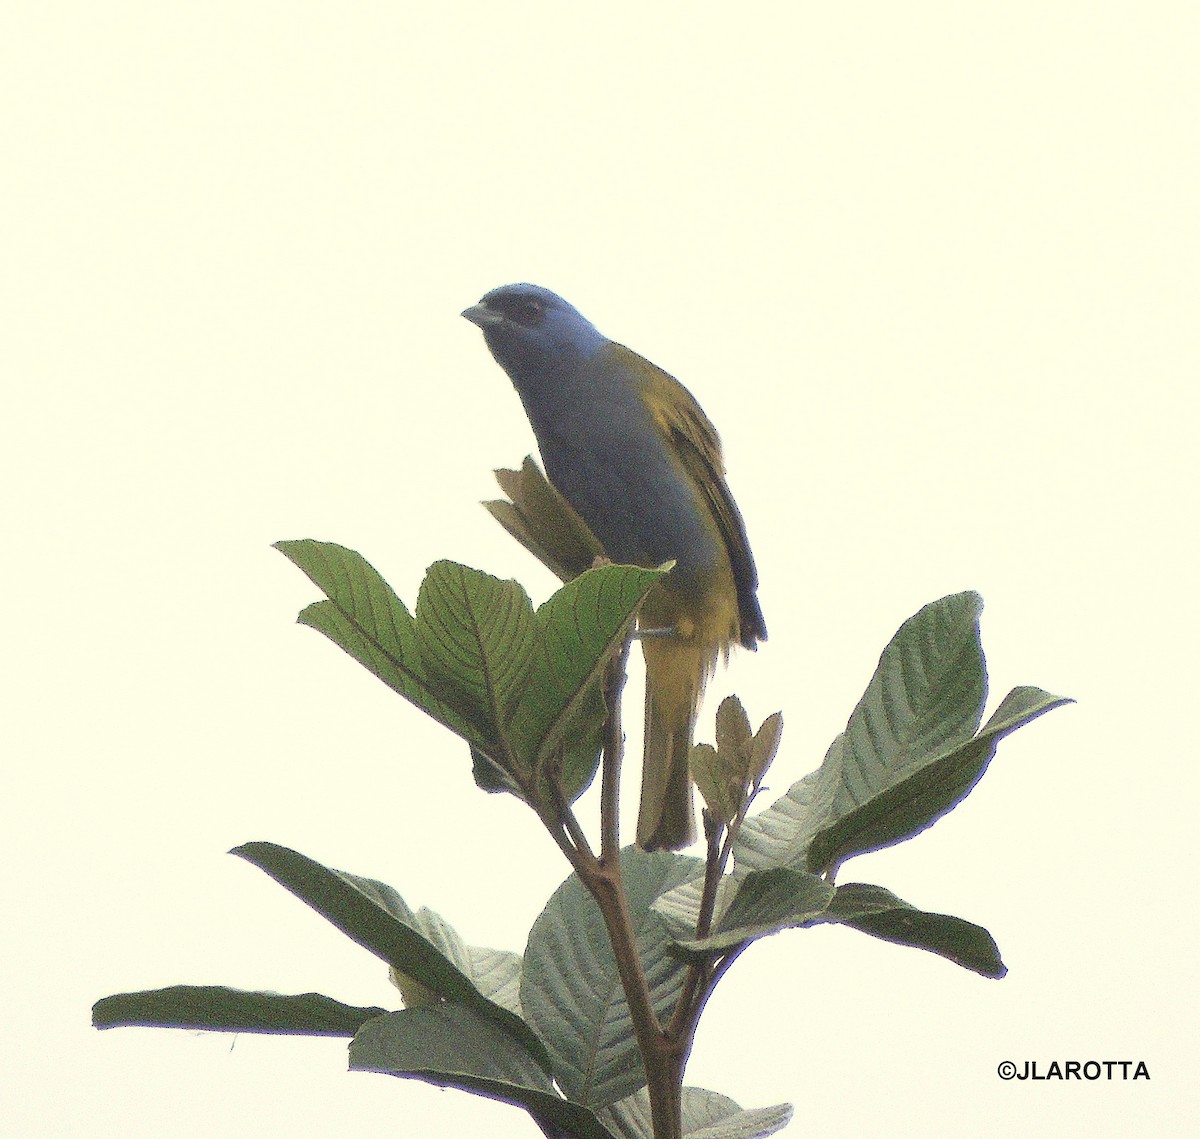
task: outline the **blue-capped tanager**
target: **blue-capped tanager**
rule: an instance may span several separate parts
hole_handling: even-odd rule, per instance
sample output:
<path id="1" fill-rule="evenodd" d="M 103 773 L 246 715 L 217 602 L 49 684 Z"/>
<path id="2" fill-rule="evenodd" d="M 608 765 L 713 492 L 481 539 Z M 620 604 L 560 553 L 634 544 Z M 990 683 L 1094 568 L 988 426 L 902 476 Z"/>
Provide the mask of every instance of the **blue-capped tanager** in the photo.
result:
<path id="1" fill-rule="evenodd" d="M 673 559 L 675 566 L 644 602 L 639 618 L 647 677 L 645 746 L 637 842 L 643 849 L 679 849 L 694 840 L 694 816 L 688 764 L 692 735 L 703 687 L 718 660 L 735 642 L 752 649 L 767 633 L 756 593 L 758 578 L 741 516 L 726 484 L 719 436 L 694 398 L 676 379 L 628 348 L 605 337 L 571 305 L 548 289 L 529 284 L 512 284 L 491 291 L 461 314 L 482 329 L 489 350 L 512 380 L 531 423 L 549 480 L 580 516 L 613 562 L 655 567 Z"/>

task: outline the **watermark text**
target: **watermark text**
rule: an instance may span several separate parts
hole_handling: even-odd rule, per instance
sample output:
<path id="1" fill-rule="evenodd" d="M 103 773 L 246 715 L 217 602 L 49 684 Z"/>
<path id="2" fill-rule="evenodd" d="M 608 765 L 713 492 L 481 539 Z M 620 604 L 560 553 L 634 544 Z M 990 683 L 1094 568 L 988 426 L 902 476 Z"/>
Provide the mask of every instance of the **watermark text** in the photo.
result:
<path id="1" fill-rule="evenodd" d="M 997 1074 L 1004 1080 L 1038 1081 L 1051 1080 L 1124 1080 L 1151 1079 L 1147 1064 L 1142 1060 L 1058 1060 L 1046 1061 L 1026 1060 L 1019 1063 L 1004 1059 L 997 1067 Z"/>

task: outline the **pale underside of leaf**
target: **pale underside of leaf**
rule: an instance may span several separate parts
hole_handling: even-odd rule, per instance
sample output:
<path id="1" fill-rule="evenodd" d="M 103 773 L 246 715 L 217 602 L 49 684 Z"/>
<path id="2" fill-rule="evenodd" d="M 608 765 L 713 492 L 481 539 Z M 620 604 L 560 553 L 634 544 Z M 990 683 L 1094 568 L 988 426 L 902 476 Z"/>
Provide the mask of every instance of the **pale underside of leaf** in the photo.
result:
<path id="1" fill-rule="evenodd" d="M 471 975 L 460 969 L 428 935 L 421 921 L 392 886 L 326 867 L 288 848 L 261 842 L 238 847 L 232 852 L 259 867 L 347 935 L 403 975 L 442 999 L 464 1005 L 521 1040 L 525 1047 L 549 1063 L 535 1034 L 516 1011 L 517 1002 L 509 997 L 510 1004 L 494 1000 L 477 986 Z M 436 928 L 438 937 L 450 939 L 450 926 L 433 914 L 428 929 Z M 497 989 L 500 996 L 511 983 L 511 977 Z"/>
<path id="2" fill-rule="evenodd" d="M 630 1016 L 605 927 L 594 901 L 574 875 L 557 890 L 532 928 L 525 959 L 521 993 L 522 1008 L 550 1052 L 557 1081 L 571 1099 L 597 1109 L 643 1087 L 645 1079 Z M 649 908 L 657 897 L 697 873 L 698 860 L 661 852 L 649 854 L 631 847 L 622 852 L 622 872 L 634 929 L 655 1012 L 662 1017 L 675 1005 L 685 976 L 682 964 L 672 953 L 672 938 L 664 919 Z"/>
<path id="3" fill-rule="evenodd" d="M 394 1012 L 364 1025 L 350 1045 L 350 1070 L 378 1072 L 456 1088 L 511 1103 L 581 1139 L 614 1139 L 592 1112 L 561 1097 L 535 1058 L 499 1026 L 463 1005 L 444 1004 Z"/>
<path id="4" fill-rule="evenodd" d="M 781 1104 L 764 1108 L 744 1110 L 728 1097 L 701 1088 L 683 1087 L 682 1092 L 682 1116 L 684 1139 L 762 1139 L 782 1129 L 790 1120 L 793 1113 L 791 1105 Z M 648 1092 L 643 1089 L 597 1112 L 602 1122 L 620 1139 L 652 1139 L 653 1132 Z"/>

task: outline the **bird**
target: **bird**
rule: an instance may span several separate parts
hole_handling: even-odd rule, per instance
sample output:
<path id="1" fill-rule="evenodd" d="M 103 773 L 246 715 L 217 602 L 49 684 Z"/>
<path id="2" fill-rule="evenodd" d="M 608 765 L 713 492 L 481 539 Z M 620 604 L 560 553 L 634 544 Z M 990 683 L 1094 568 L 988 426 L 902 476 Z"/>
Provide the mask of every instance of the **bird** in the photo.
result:
<path id="1" fill-rule="evenodd" d="M 719 435 L 693 396 L 678 380 L 626 346 L 608 339 L 571 304 L 545 287 L 522 282 L 494 288 L 461 315 L 481 329 L 489 351 L 513 383 L 530 422 L 549 482 L 588 526 L 611 562 L 653 568 L 675 563 L 645 600 L 639 614 L 639 635 L 646 665 L 646 720 L 637 843 L 644 851 L 681 849 L 695 840 L 695 820 L 688 763 L 698 710 L 706 681 L 734 644 L 753 649 L 768 636 L 757 594 L 758 578 L 743 519 L 727 485 Z"/>

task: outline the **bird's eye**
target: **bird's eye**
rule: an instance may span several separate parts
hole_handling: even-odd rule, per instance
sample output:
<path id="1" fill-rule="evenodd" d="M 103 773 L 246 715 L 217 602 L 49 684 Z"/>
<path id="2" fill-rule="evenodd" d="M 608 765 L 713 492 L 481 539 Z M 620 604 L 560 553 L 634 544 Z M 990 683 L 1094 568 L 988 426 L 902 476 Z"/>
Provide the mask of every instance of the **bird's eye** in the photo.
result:
<path id="1" fill-rule="evenodd" d="M 543 306 L 541 302 L 535 299 L 530 298 L 522 300 L 514 314 L 515 318 L 522 324 L 533 325 L 540 321 L 543 311 Z"/>
<path id="2" fill-rule="evenodd" d="M 497 311 L 514 324 L 531 328 L 539 326 L 544 318 L 545 306 L 543 301 L 535 297 L 509 294 L 495 297 L 487 302 L 488 306 Z"/>

